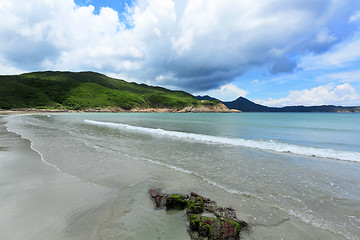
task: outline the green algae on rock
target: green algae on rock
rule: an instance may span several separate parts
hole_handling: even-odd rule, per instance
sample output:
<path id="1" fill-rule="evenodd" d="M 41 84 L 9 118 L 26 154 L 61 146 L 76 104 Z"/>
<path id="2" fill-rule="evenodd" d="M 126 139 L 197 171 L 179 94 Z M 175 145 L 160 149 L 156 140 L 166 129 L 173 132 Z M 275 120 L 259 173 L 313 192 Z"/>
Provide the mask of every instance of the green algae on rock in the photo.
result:
<path id="1" fill-rule="evenodd" d="M 189 221 L 189 229 L 188 229 L 191 239 L 207 240 L 236 240 L 240 239 L 240 233 L 245 230 L 249 230 L 249 225 L 244 221 L 237 219 L 235 210 L 231 208 L 224 208 L 217 206 L 215 202 L 207 198 L 201 196 L 193 192 L 189 195 L 177 194 L 165 194 L 159 189 L 151 189 L 149 192 L 151 197 L 154 201 L 157 209 L 162 208 L 169 210 L 175 209 L 178 210 L 186 210 L 187 217 Z"/>

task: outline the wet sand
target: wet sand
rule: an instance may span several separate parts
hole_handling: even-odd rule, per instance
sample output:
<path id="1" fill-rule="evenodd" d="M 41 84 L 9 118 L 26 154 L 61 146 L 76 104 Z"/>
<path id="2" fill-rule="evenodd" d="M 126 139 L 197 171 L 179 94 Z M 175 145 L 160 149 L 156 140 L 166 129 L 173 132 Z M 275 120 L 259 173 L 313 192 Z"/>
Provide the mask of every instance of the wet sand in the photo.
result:
<path id="1" fill-rule="evenodd" d="M 6 116 L 0 114 L 0 235 L 0 239 L 18 240 L 23 239 L 31 240 L 50 239 L 54 240 L 61 239 L 96 239 L 102 226 L 109 218 L 113 201 L 117 192 L 113 189 L 84 182 L 58 170 L 42 161 L 40 154 L 31 149 L 31 142 L 16 134 L 8 132 L 4 125 Z"/>

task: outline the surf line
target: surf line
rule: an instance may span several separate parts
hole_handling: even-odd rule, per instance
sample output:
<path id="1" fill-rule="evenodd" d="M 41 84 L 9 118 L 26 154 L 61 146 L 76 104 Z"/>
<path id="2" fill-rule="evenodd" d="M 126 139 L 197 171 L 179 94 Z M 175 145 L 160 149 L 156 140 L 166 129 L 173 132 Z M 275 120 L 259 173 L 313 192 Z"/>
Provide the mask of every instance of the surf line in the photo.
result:
<path id="1" fill-rule="evenodd" d="M 343 161 L 356 162 L 360 163 L 360 152 L 343 151 L 339 150 L 318 148 L 312 147 L 302 146 L 285 143 L 272 140 L 264 141 L 266 140 L 250 140 L 238 138 L 232 138 L 217 136 L 213 136 L 194 133 L 190 133 L 143 127 L 134 126 L 120 123 L 104 122 L 85 119 L 84 122 L 89 124 L 118 129 L 123 129 L 129 131 L 134 131 L 147 134 L 151 134 L 157 136 L 173 137 L 176 138 L 201 142 L 212 144 L 221 144 L 244 147 L 281 153 L 299 155 L 309 157 L 316 157 Z"/>
<path id="2" fill-rule="evenodd" d="M 178 167 L 164 163 L 146 158 L 141 157 L 137 158 L 138 157 L 133 157 L 127 154 L 125 154 L 126 157 L 147 162 L 156 165 L 167 168 L 174 171 L 190 175 L 192 175 L 201 179 L 207 183 L 208 184 L 227 192 L 231 194 L 234 194 L 245 197 L 251 197 L 263 200 L 261 197 L 259 197 L 247 192 L 241 192 L 236 190 L 230 189 L 227 188 L 193 171 L 188 170 Z"/>
<path id="3" fill-rule="evenodd" d="M 34 143 L 33 142 L 30 138 L 26 137 L 20 133 L 10 130 L 7 125 L 6 128 L 6 130 L 9 132 L 19 135 L 22 139 L 25 139 L 29 141 L 30 143 L 30 149 L 37 153 L 40 157 L 41 161 L 47 165 L 52 167 L 56 169 L 59 172 L 67 175 L 76 180 L 80 182 L 83 182 L 88 183 L 93 185 L 98 186 L 97 184 L 91 182 L 85 181 L 81 179 L 80 178 L 68 173 L 63 171 L 57 166 L 53 164 L 46 161 L 42 153 L 34 147 Z"/>

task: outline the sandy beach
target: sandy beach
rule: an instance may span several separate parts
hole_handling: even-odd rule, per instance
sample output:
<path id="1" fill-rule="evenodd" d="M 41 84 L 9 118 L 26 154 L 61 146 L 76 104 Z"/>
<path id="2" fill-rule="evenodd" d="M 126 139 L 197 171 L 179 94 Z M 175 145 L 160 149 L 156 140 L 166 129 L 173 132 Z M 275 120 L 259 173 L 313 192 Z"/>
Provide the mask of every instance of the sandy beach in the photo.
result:
<path id="1" fill-rule="evenodd" d="M 58 170 L 42 161 L 40 154 L 31 148 L 31 142 L 16 134 L 8 132 L 4 126 L 6 114 L 1 114 L 0 119 L 0 222 L 0 239 L 18 240 L 23 239 L 54 239 L 95 239 L 102 224 L 109 218 L 111 206 L 116 192 L 112 189 L 84 182 Z"/>
<path id="2" fill-rule="evenodd" d="M 37 113 L 20 115 L 0 115 L 0 239 L 90 239 L 105 240 L 124 239 L 129 240 L 146 239 L 181 240 L 190 239 L 186 214 L 181 211 L 156 210 L 149 194 L 149 189 L 162 189 L 168 193 L 188 194 L 196 192 L 215 201 L 219 206 L 230 207 L 236 210 L 238 218 L 249 223 L 252 232 L 242 234 L 241 239 L 301 239 L 357 240 L 360 219 L 358 177 L 359 170 L 358 115 L 336 114 L 283 114 L 279 113 L 259 114 L 241 114 L 203 113 L 199 114 L 147 113 Z M 331 143 L 324 143 L 322 139 L 331 139 Z"/>

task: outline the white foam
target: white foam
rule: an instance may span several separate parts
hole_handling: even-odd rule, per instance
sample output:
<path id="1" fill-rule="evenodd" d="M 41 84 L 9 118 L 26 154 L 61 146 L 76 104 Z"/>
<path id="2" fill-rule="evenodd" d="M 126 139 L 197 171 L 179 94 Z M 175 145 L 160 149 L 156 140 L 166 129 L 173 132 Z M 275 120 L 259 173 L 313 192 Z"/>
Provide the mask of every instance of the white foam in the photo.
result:
<path id="1" fill-rule="evenodd" d="M 264 150 L 268 150 L 281 153 L 287 153 L 305 156 L 325 158 L 345 161 L 360 162 L 360 152 L 345 151 L 330 149 L 319 148 L 296 145 L 270 140 L 267 141 L 263 140 L 250 140 L 238 138 L 231 138 L 199 134 L 165 130 L 161 129 L 148 128 L 128 125 L 119 123 L 105 122 L 89 120 L 84 120 L 85 123 L 101 126 L 139 132 L 148 134 L 179 138 L 182 139 L 191 140 L 208 143 L 232 145 Z"/>
<path id="2" fill-rule="evenodd" d="M 236 190 L 230 189 L 227 188 L 195 172 L 178 167 L 149 159 L 145 158 L 135 158 L 137 159 L 148 162 L 152 164 L 168 168 L 169 169 L 179 172 L 191 175 L 193 175 L 200 178 L 207 183 L 215 187 L 223 190 L 229 193 L 247 197 L 252 197 L 262 199 L 258 197 L 246 192 L 241 192 Z M 130 158 L 134 158 L 126 154 L 124 155 Z"/>
<path id="3" fill-rule="evenodd" d="M 331 223 L 321 218 L 319 218 L 311 214 L 313 212 L 309 209 L 305 212 L 301 212 L 291 209 L 287 209 L 287 208 L 274 205 L 275 207 L 284 212 L 299 219 L 303 222 L 311 225 L 318 228 L 331 232 L 337 235 L 340 235 L 348 239 L 355 240 L 357 239 L 356 236 L 353 236 L 349 233 L 343 231 L 337 232 L 333 230 Z M 264 199 L 258 196 L 254 195 L 250 193 L 242 192 L 235 190 L 227 188 L 193 171 L 190 171 L 182 168 L 167 164 L 157 161 L 146 158 L 137 158 L 135 159 L 148 162 L 152 164 L 168 168 L 173 170 L 179 172 L 195 176 L 200 178 L 209 184 L 215 187 L 223 190 L 231 194 L 238 195 L 244 197 L 250 197 L 258 199 L 264 202 Z M 299 199 L 289 196 L 282 195 L 282 197 L 289 198 L 295 201 L 300 201 L 303 205 L 303 202 Z M 349 218 L 353 218 L 357 220 L 355 216 L 349 216 Z M 132 158 L 132 157 L 126 154 L 127 157 Z M 256 221 L 256 218 L 253 219 Z"/>
<path id="4" fill-rule="evenodd" d="M 30 143 L 30 148 L 37 153 L 40 157 L 41 161 L 47 165 L 52 167 L 56 169 L 57 171 L 67 175 L 76 180 L 80 182 L 83 181 L 83 180 L 75 176 L 70 174 L 63 171 L 57 166 L 45 160 L 45 159 L 42 153 L 34 147 L 34 145 L 33 141 L 29 138 L 18 132 L 13 129 L 9 130 L 11 129 L 6 125 L 5 124 L 7 132 L 8 131 L 14 133 L 18 135 L 22 138 L 28 140 Z M 13 118 L 11 117 L 22 116 L 20 115 L 13 115 L 15 116 L 11 116 L 7 119 Z M 93 183 L 84 181 L 93 185 L 98 185 Z M 28 122 L 25 123 L 29 124 Z"/>
<path id="5" fill-rule="evenodd" d="M 310 224 L 315 227 L 321 229 L 328 231 L 336 235 L 340 235 L 344 238 L 351 240 L 358 240 L 357 236 L 355 236 L 351 233 L 344 230 L 339 230 L 339 229 L 335 231 L 332 223 L 327 221 L 323 218 L 314 216 L 314 215 L 307 213 L 308 212 L 312 213 L 311 209 L 306 212 L 300 212 L 295 210 L 289 209 L 285 209 L 280 207 L 279 209 L 299 219 L 305 223 Z"/>

